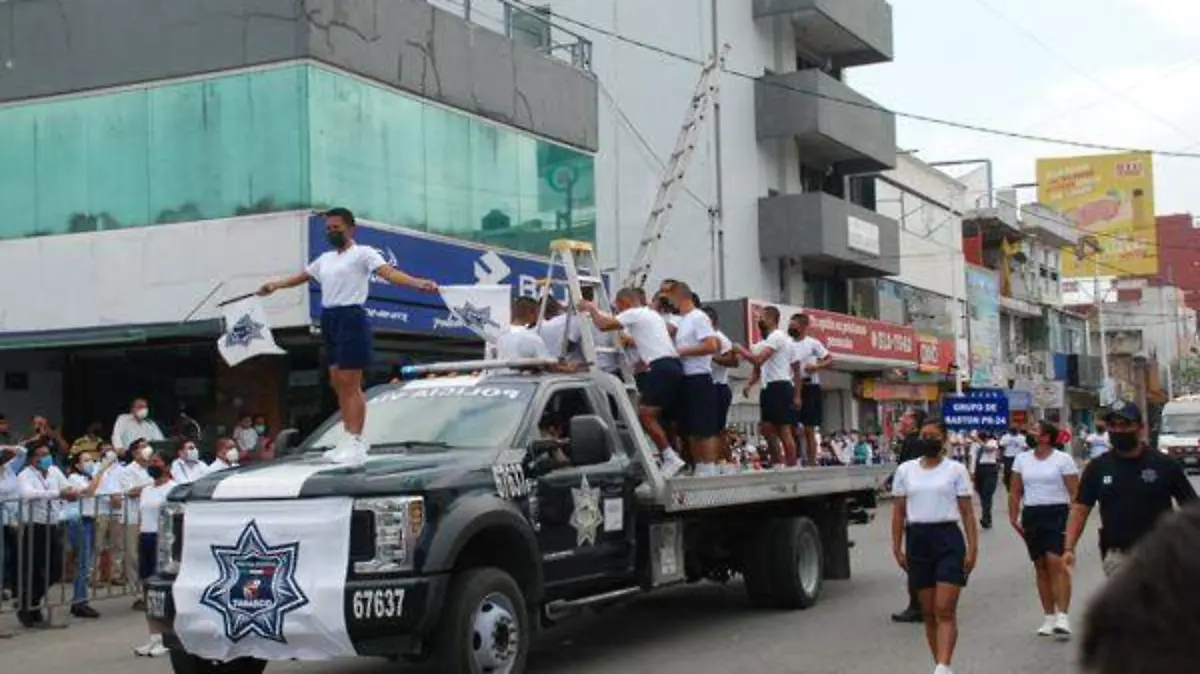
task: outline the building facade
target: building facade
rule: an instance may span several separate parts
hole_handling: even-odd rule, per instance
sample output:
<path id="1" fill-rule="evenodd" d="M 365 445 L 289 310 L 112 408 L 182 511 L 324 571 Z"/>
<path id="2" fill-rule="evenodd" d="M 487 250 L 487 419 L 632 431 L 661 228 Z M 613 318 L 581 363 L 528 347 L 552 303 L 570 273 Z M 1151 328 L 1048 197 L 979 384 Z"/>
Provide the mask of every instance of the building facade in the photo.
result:
<path id="1" fill-rule="evenodd" d="M 1200 311 L 1200 219 L 1189 213 L 1157 216 L 1156 221 L 1158 248 L 1159 279 L 1169 285 L 1174 285 L 1184 291 L 1186 306 L 1195 311 Z"/>
<path id="2" fill-rule="evenodd" d="M 274 426 L 311 425 L 330 409 L 317 337 L 318 306 L 301 290 L 270 297 L 268 315 L 289 356 L 225 369 L 215 355 L 220 300 L 247 292 L 272 277 L 293 273 L 324 249 L 309 211 L 336 205 L 348 206 L 367 223 L 360 236 L 403 268 L 449 283 L 506 282 L 530 292 L 534 275 L 544 276 L 546 244 L 555 237 L 596 240 L 597 86 L 587 39 L 558 36 L 553 48 L 535 46 L 427 2 L 296 0 L 278 3 L 267 13 L 249 10 L 238 0 L 197 3 L 132 0 L 117 7 L 32 0 L 0 7 L 0 33 L 18 37 L 0 50 L 0 199 L 12 214 L 0 227 L 0 260 L 28 283 L 0 290 L 0 360 L 6 372 L 0 410 L 14 417 L 35 411 L 52 416 L 76 434 L 92 419 L 109 423 L 137 395 L 150 396 L 160 425 L 169 426 L 181 406 L 212 430 L 229 425 L 241 412 L 263 412 Z M 379 378 L 398 363 L 478 351 L 466 334 L 444 330 L 441 303 L 373 284 L 368 307 L 377 330 Z"/>

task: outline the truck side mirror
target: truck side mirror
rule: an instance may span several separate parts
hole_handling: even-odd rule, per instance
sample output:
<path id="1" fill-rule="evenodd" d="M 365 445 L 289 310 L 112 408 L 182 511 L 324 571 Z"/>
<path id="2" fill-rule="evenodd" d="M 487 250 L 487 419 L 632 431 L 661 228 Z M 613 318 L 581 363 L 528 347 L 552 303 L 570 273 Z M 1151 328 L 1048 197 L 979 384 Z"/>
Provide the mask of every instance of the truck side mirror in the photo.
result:
<path id="1" fill-rule="evenodd" d="M 273 445 L 274 450 L 277 456 L 281 456 L 287 454 L 298 445 L 300 433 L 298 429 L 294 428 L 288 428 L 280 431 L 276 436 Z"/>
<path id="2" fill-rule="evenodd" d="M 580 415 L 573 417 L 570 421 L 570 451 L 572 463 L 578 466 L 602 464 L 608 462 L 614 454 L 613 437 L 607 423 L 599 415 Z"/>

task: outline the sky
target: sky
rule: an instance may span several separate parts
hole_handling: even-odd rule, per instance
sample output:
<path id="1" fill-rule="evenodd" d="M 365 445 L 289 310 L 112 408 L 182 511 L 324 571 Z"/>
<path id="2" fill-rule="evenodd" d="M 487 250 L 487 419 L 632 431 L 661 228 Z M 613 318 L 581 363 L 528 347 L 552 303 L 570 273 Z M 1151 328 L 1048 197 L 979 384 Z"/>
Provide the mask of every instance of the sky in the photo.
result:
<path id="1" fill-rule="evenodd" d="M 1109 145 L 1200 154 L 1200 0 L 893 0 L 895 55 L 892 63 L 855 68 L 847 73 L 847 81 L 859 91 L 891 109 L 1026 134 Z M 898 118 L 898 145 L 925 161 L 989 158 L 995 161 L 997 187 L 1033 182 L 1036 158 L 1093 154 L 1103 151 L 1000 137 Z M 1193 158 L 1155 158 L 1155 206 L 1158 214 L 1189 212 L 1200 216 L 1200 156 Z M 1034 201 L 1036 194 L 1032 190 L 1021 192 L 1022 200 Z"/>

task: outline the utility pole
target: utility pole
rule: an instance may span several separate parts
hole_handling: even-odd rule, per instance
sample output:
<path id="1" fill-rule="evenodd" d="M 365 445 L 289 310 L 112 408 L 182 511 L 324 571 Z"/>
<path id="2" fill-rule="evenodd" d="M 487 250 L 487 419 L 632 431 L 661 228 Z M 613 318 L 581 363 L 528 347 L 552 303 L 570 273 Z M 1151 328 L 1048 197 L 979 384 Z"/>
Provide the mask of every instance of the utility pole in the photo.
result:
<path id="1" fill-rule="evenodd" d="M 1099 345 L 1101 360 L 1103 383 L 1102 392 L 1107 391 L 1110 385 L 1110 375 L 1106 328 L 1103 309 L 1104 299 L 1099 293 L 1100 275 L 1100 260 L 1101 250 L 1097 241 L 1091 240 L 1093 256 L 1093 298 L 1096 308 L 1097 327 L 1099 334 Z M 1102 405 L 1112 401 L 1101 400 Z"/>
<path id="2" fill-rule="evenodd" d="M 969 356 L 969 339 L 966 334 L 967 322 L 965 314 L 967 304 L 965 291 L 960 296 L 960 288 L 965 282 L 965 258 L 961 249 L 956 253 L 952 253 L 953 275 L 952 301 L 956 304 L 954 316 L 956 320 L 954 325 L 955 339 L 955 364 L 954 373 L 956 394 L 963 395 L 963 378 L 964 372 L 969 373 L 970 369 Z M 968 361 L 966 369 L 960 359 L 960 352 L 959 345 L 960 341 L 968 341 Z"/>

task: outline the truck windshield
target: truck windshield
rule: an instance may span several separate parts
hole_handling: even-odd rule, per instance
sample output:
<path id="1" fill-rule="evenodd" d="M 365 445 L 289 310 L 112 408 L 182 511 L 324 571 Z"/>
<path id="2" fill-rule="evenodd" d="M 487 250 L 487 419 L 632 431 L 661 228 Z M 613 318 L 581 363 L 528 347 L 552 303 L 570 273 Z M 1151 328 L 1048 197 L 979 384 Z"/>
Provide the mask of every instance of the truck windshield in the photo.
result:
<path id="1" fill-rule="evenodd" d="M 363 438 L 372 446 L 372 453 L 388 451 L 404 444 L 408 450 L 423 446 L 447 449 L 474 448 L 495 448 L 511 441 L 534 393 L 535 384 L 508 382 L 492 385 L 474 378 L 455 377 L 411 382 L 378 390 L 368 398 Z M 336 416 L 316 431 L 300 449 L 310 451 L 333 447 L 346 436 L 340 415 Z"/>
<path id="2" fill-rule="evenodd" d="M 1195 413 L 1191 414 L 1164 414 L 1161 420 L 1160 430 L 1160 434 L 1173 435 L 1200 435 L 1200 413 Z"/>

